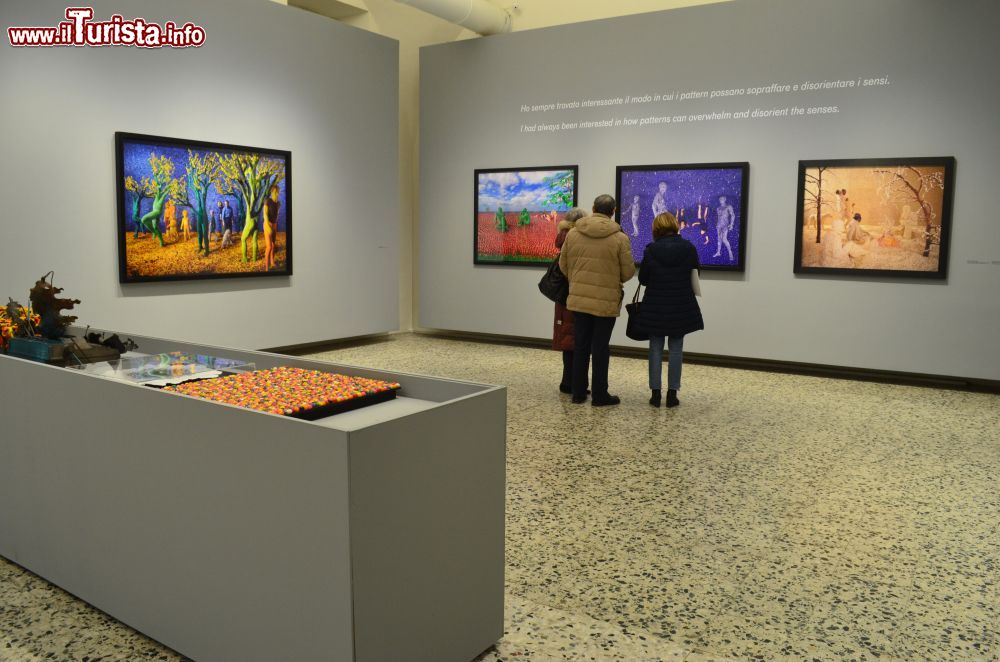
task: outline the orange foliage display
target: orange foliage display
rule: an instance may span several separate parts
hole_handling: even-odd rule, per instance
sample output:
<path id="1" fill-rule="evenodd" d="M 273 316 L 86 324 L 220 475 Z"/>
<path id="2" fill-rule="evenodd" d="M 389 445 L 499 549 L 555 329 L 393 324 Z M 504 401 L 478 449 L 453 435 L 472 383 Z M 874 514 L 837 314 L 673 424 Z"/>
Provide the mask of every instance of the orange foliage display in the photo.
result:
<path id="1" fill-rule="evenodd" d="M 198 252 L 194 237 L 187 241 L 180 235 L 177 241 L 167 243 L 161 248 L 158 242 L 148 235 L 142 235 L 137 239 L 130 233 L 125 234 L 128 260 L 126 266 L 130 277 L 156 277 L 177 275 L 262 272 L 266 271 L 264 259 L 248 263 L 242 261 L 239 243 L 223 248 L 218 240 L 212 242 L 211 253 L 207 256 Z M 284 269 L 286 262 L 286 232 L 278 232 L 275 253 L 276 269 Z"/>

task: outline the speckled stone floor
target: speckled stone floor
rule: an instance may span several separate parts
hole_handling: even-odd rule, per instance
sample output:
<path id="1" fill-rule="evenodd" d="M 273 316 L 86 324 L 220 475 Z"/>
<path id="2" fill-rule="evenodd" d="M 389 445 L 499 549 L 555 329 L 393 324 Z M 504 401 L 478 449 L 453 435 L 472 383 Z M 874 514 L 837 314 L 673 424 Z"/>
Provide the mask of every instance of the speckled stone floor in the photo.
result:
<path id="1" fill-rule="evenodd" d="M 556 352 L 407 335 L 317 355 L 338 362 L 508 385 L 507 603 L 505 636 L 479 660 L 500 660 L 921 659 L 996 660 L 1000 654 L 1000 592 L 997 587 L 1000 540 L 1000 396 L 686 365 L 679 409 L 654 409 L 646 404 L 645 361 L 612 357 L 611 386 L 624 402 L 614 409 L 574 405 L 556 390 L 561 360 Z M 0 660 L 67 659 L 183 659 L 19 568 L 0 559 Z"/>

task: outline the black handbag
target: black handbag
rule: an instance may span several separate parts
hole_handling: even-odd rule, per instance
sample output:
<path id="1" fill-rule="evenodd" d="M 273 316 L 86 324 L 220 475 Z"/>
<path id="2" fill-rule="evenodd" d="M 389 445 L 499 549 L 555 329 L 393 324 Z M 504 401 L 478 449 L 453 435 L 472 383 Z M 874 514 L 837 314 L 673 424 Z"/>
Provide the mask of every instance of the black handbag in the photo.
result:
<path id="1" fill-rule="evenodd" d="M 554 302 L 565 305 L 568 297 L 569 289 L 569 283 L 566 277 L 559 268 L 559 258 L 557 257 L 548 268 L 538 284 L 538 288 L 543 295 Z"/>
<path id="2" fill-rule="evenodd" d="M 641 287 L 642 284 L 638 285 L 631 303 L 625 306 L 627 317 L 626 336 L 631 339 L 639 341 L 649 340 L 649 334 L 645 331 L 639 328 L 638 321 L 641 304 L 639 298 Z"/>

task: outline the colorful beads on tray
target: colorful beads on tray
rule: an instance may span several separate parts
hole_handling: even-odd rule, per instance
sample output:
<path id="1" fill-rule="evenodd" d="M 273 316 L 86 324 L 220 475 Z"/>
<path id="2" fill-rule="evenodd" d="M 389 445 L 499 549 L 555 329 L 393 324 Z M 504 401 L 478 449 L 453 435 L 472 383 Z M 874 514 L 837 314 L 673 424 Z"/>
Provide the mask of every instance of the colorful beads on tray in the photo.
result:
<path id="1" fill-rule="evenodd" d="M 255 371 L 223 377 L 169 386 L 165 390 L 269 413 L 291 416 L 307 410 L 350 401 L 367 396 L 401 388 L 398 383 L 290 367 L 279 367 L 272 369 Z"/>

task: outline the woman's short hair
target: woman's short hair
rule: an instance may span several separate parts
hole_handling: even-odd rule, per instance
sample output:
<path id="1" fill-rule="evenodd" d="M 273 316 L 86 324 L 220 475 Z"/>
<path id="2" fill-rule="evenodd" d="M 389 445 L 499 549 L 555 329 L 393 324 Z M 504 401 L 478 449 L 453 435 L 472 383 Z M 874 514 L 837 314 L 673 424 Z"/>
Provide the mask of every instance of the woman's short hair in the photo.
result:
<path id="1" fill-rule="evenodd" d="M 663 212 L 656 216 L 653 223 L 653 237 L 656 239 L 669 235 L 675 235 L 679 233 L 679 225 L 677 220 L 674 215 L 668 212 Z"/>
<path id="2" fill-rule="evenodd" d="M 568 222 L 575 222 L 580 219 L 588 215 L 587 211 L 580 207 L 575 207 L 567 211 L 563 219 Z"/>

